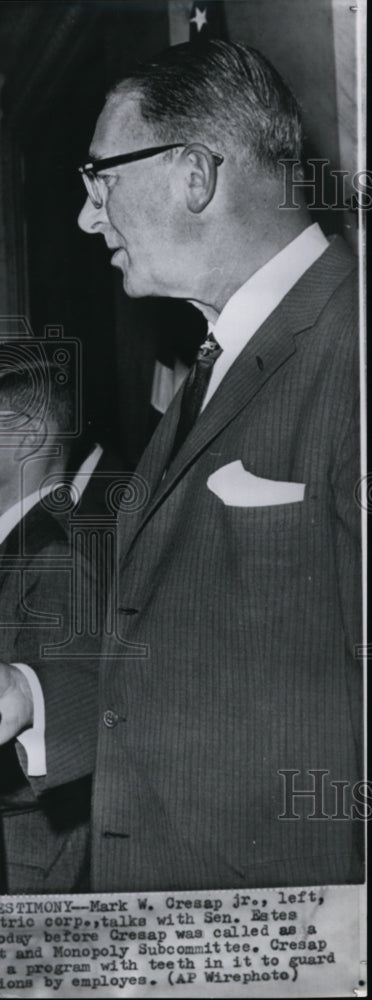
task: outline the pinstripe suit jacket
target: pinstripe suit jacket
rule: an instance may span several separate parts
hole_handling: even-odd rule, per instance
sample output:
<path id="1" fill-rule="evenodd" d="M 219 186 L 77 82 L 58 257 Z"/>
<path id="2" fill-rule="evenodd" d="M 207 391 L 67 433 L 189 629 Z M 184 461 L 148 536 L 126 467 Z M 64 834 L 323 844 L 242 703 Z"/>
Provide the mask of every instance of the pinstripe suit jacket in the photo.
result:
<path id="1" fill-rule="evenodd" d="M 38 796 L 26 780 L 17 757 L 16 742 L 0 747 L 0 809 L 2 844 L 2 889 L 11 893 L 69 891 L 86 887 L 89 864 L 89 824 L 92 760 L 81 745 L 80 716 L 84 705 L 94 732 L 96 725 L 96 684 L 92 678 L 97 666 L 96 641 L 84 639 L 84 653 L 89 653 L 89 659 L 69 655 L 77 652 L 69 641 L 75 614 L 72 585 L 73 569 L 71 542 L 68 523 L 38 503 L 13 530 L 0 548 L 0 638 L 1 658 L 8 662 L 26 662 L 35 669 L 43 686 L 46 674 L 53 687 L 53 703 L 63 726 L 68 719 L 76 733 L 72 737 L 79 762 L 78 773 L 71 782 L 67 776 L 61 785 Z M 90 577 L 90 570 L 82 557 L 79 561 L 79 579 Z M 25 752 L 19 750 L 23 762 Z"/>
<path id="2" fill-rule="evenodd" d="M 105 641 L 102 659 L 101 702 L 93 808 L 93 887 L 98 890 L 143 890 L 337 883 L 361 879 L 358 837 L 360 822 L 326 818 L 336 812 L 334 781 L 347 781 L 348 809 L 352 785 L 360 779 L 361 675 L 352 647 L 361 640 L 359 514 L 353 491 L 359 475 L 357 302 L 354 259 L 338 237 L 254 335 L 223 380 L 163 479 L 176 428 L 181 396 L 177 396 L 156 431 L 137 470 L 148 488 L 148 500 L 141 510 L 122 515 L 117 636 Z M 260 506 L 228 506 L 206 485 L 217 470 L 237 460 L 252 474 L 265 479 L 306 484 L 303 502 Z M 285 811 L 284 779 L 278 770 L 297 770 L 297 788 L 313 789 L 312 769 L 324 771 L 324 801 L 299 798 L 293 802 L 298 819 L 279 819 Z M 56 756 L 48 780 L 54 783 L 61 767 Z"/>

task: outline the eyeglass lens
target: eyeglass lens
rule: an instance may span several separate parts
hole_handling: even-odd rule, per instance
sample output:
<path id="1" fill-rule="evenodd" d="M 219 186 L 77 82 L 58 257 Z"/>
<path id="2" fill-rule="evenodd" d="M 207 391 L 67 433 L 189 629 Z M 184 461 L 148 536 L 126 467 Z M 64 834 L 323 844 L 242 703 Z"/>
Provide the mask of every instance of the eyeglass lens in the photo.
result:
<path id="1" fill-rule="evenodd" d="M 94 207 L 98 209 L 102 207 L 104 202 L 104 197 L 105 187 L 103 178 L 98 177 L 92 172 L 85 171 L 82 175 L 88 195 L 94 206 Z"/>

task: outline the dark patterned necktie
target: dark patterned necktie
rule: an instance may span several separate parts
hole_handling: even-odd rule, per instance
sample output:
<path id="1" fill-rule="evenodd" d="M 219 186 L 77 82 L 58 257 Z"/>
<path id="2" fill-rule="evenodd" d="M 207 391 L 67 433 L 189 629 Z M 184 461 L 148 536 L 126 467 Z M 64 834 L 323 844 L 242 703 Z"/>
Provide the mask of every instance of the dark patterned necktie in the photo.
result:
<path id="1" fill-rule="evenodd" d="M 215 340 L 213 333 L 209 333 L 206 340 L 199 348 L 196 359 L 187 377 L 183 392 L 179 419 L 170 460 L 172 461 L 188 435 L 198 416 L 211 376 L 214 363 L 221 354 L 222 349 Z"/>

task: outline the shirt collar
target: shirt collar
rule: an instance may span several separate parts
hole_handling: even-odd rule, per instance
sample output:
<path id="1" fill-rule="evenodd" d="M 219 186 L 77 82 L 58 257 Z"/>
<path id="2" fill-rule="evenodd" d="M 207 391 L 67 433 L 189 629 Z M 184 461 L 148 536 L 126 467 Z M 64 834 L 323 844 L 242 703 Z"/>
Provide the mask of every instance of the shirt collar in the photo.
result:
<path id="1" fill-rule="evenodd" d="M 37 490 L 25 497 L 19 500 L 5 511 L 0 517 L 0 544 L 4 543 L 3 542 L 13 529 L 37 503 L 55 489 L 60 483 L 54 482 L 47 486 Z M 79 500 L 80 499 L 92 473 L 96 467 L 103 453 L 102 447 L 97 443 L 80 467 L 73 481 L 73 486 L 77 488 Z"/>
<path id="2" fill-rule="evenodd" d="M 58 484 L 54 481 L 52 484 L 37 490 L 25 497 L 19 500 L 0 515 L 0 543 L 1 545 L 13 529 L 37 503 L 55 489 Z"/>
<path id="3" fill-rule="evenodd" d="M 83 493 L 88 483 L 90 478 L 102 456 L 103 452 L 102 446 L 97 442 L 79 468 L 73 480 L 72 485 L 76 492 L 75 496 L 80 500 Z M 74 498 L 74 489 L 72 492 Z"/>
<path id="4" fill-rule="evenodd" d="M 314 224 L 308 227 L 269 261 L 255 272 L 233 295 L 226 304 L 214 325 L 209 324 L 209 329 L 213 331 L 215 338 L 226 354 L 236 356 L 289 291 L 327 248 L 329 244 L 318 224 Z"/>

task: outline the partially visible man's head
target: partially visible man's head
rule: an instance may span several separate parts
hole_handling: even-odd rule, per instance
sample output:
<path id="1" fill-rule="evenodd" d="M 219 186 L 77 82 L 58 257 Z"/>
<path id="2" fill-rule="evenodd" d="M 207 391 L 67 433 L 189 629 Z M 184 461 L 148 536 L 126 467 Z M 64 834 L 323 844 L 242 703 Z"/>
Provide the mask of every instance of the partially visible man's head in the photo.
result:
<path id="1" fill-rule="evenodd" d="M 39 488 L 47 476 L 55 472 L 59 475 L 65 470 L 70 445 L 69 433 L 73 426 L 73 404 L 71 380 L 67 374 L 63 378 L 60 368 L 38 357 L 38 348 L 17 351 L 15 345 L 1 345 L 0 350 L 0 502 L 5 507 L 17 499 L 21 488 L 25 495 Z"/>
<path id="2" fill-rule="evenodd" d="M 0 416 L 4 435 L 6 428 L 20 431 L 32 423 L 35 433 L 39 427 L 41 441 L 45 435 L 45 426 L 50 434 L 62 437 L 70 433 L 73 417 L 73 404 L 71 378 L 68 373 L 63 372 L 59 366 L 39 357 L 29 349 L 25 352 L 21 350 L 18 357 L 14 344 L 11 350 L 4 344 L 0 349 Z"/>
<path id="3" fill-rule="evenodd" d="M 260 261 L 259 235 L 262 230 L 269 231 L 272 212 L 281 200 L 278 195 L 283 173 L 280 158 L 300 158 L 301 130 L 298 106 L 284 82 L 263 56 L 243 45 L 212 41 L 200 51 L 186 45 L 170 48 L 156 61 L 140 67 L 113 88 L 100 115 L 89 152 L 99 179 L 103 198 L 94 205 L 88 198 L 78 220 L 83 231 L 102 234 L 113 253 L 112 263 L 123 272 L 125 290 L 130 296 L 168 295 L 208 302 L 211 270 L 216 274 L 230 268 L 233 247 L 238 259 L 248 239 L 257 250 L 257 267 Z M 99 167 L 99 160 L 169 144 L 179 144 L 176 148 L 132 162 Z M 225 283 L 231 285 L 231 275 Z"/>

